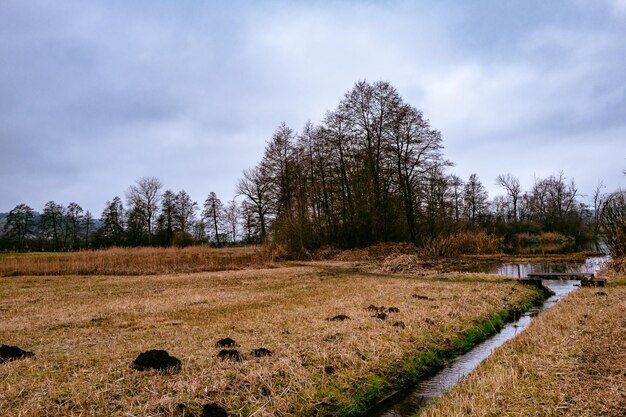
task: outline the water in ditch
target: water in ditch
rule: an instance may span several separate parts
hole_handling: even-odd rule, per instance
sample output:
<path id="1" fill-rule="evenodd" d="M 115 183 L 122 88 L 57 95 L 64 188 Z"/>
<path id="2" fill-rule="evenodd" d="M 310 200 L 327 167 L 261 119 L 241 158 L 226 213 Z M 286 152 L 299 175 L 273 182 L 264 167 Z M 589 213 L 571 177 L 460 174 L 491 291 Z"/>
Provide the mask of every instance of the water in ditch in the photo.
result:
<path id="1" fill-rule="evenodd" d="M 416 412 L 440 396 L 455 385 L 462 378 L 467 375 L 491 354 L 493 350 L 514 337 L 526 328 L 537 314 L 553 306 L 570 292 L 577 288 L 580 282 L 576 280 L 544 280 L 543 283 L 553 291 L 554 295 L 550 297 L 540 306 L 534 308 L 524 314 L 516 321 L 505 325 L 500 332 L 479 344 L 466 354 L 462 355 L 450 362 L 434 375 L 425 379 L 412 388 L 393 395 L 368 412 L 366 417 L 405 417 L 414 416 Z M 519 278 L 526 277 L 528 273 L 551 272 L 596 272 L 604 258 L 589 258 L 583 265 L 551 264 L 507 264 L 499 266 L 494 272 L 503 275 Z"/>

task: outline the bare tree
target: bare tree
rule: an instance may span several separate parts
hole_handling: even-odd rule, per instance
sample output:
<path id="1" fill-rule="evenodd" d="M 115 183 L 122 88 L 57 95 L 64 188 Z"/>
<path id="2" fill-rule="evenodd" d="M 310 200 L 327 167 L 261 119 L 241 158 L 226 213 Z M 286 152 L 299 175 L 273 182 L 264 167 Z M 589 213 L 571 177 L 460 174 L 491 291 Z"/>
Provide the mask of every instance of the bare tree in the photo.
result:
<path id="1" fill-rule="evenodd" d="M 48 201 L 45 205 L 42 214 L 40 227 L 41 231 L 46 239 L 52 239 L 55 251 L 56 250 L 62 249 L 65 239 L 65 209 L 62 204 L 58 204 L 53 201 Z"/>
<path id="2" fill-rule="evenodd" d="M 92 232 L 95 225 L 95 222 L 93 216 L 89 210 L 87 210 L 83 218 L 84 234 L 84 238 L 86 247 L 90 247 L 90 232 Z"/>
<path id="3" fill-rule="evenodd" d="M 504 189 L 511 200 L 513 216 L 512 217 L 513 221 L 518 221 L 519 218 L 518 213 L 518 203 L 521 193 L 521 188 L 520 183 L 518 178 L 514 177 L 509 173 L 503 175 L 499 175 L 496 179 L 496 184 Z"/>
<path id="4" fill-rule="evenodd" d="M 475 225 L 480 218 L 486 213 L 488 206 L 487 198 L 488 199 L 487 192 L 475 173 L 470 175 L 469 179 L 465 184 L 464 196 L 466 213 L 466 217 L 471 224 Z"/>
<path id="5" fill-rule="evenodd" d="M 175 219 L 177 215 L 176 194 L 170 190 L 166 190 L 163 194 L 161 200 L 161 207 L 160 214 L 157 220 L 157 224 L 159 239 L 162 245 L 171 245 L 174 234 L 175 223 Z"/>
<path id="6" fill-rule="evenodd" d="M 260 224 L 261 240 L 264 241 L 267 235 L 267 222 L 272 210 L 271 189 L 272 185 L 260 167 L 245 170 L 237 186 L 237 193 L 246 197 L 252 203 Z"/>
<path id="7" fill-rule="evenodd" d="M 224 213 L 224 209 L 221 201 L 214 192 L 210 192 L 205 202 L 203 215 L 208 222 L 217 246 L 221 246 L 220 235 L 222 233 Z"/>
<path id="8" fill-rule="evenodd" d="M 451 195 L 453 207 L 454 219 L 457 224 L 459 223 L 461 214 L 463 209 L 463 194 L 464 184 L 463 180 L 459 177 L 455 175 L 451 175 L 448 182 L 451 189 Z"/>
<path id="9" fill-rule="evenodd" d="M 179 230 L 184 233 L 191 233 L 191 229 L 195 218 L 195 215 L 198 209 L 198 204 L 192 200 L 190 196 L 182 189 L 176 196 L 175 200 L 176 212 L 175 218 L 176 220 L 176 224 Z"/>
<path id="10" fill-rule="evenodd" d="M 116 196 L 111 201 L 107 201 L 101 216 L 102 222 L 102 227 L 96 232 L 97 236 L 96 237 L 100 244 L 105 246 L 122 245 L 124 238 L 125 211 L 120 197 Z"/>
<path id="11" fill-rule="evenodd" d="M 152 242 L 153 228 L 156 218 L 159 202 L 161 197 L 159 192 L 162 187 L 161 181 L 155 177 L 142 177 L 136 181 L 136 185 L 131 185 L 128 190 L 126 195 L 129 208 L 129 212 L 135 212 L 140 215 L 144 223 L 143 226 L 147 234 L 147 240 L 149 244 Z"/>
<path id="12" fill-rule="evenodd" d="M 239 223 L 239 219 L 240 211 L 237 203 L 234 199 L 229 201 L 225 209 L 225 220 L 228 226 L 231 241 L 234 245 L 237 241 Z"/>
<path id="13" fill-rule="evenodd" d="M 258 233 L 258 223 L 256 213 L 257 212 L 251 201 L 246 199 L 241 202 L 240 209 L 242 220 L 242 226 L 244 230 L 244 238 L 243 240 L 247 243 L 254 243 L 258 241 L 258 237 L 261 233 Z"/>
<path id="14" fill-rule="evenodd" d="M 9 238 L 15 240 L 19 249 L 22 250 L 26 248 L 26 243 L 29 236 L 33 232 L 34 210 L 29 206 L 25 204 L 19 204 L 9 212 L 4 227 L 5 232 Z"/>
<path id="15" fill-rule="evenodd" d="M 594 189 L 592 196 L 593 212 L 593 221 L 594 235 L 596 250 L 599 251 L 600 249 L 598 239 L 601 232 L 601 226 L 602 208 L 604 204 L 605 197 L 602 193 L 602 189 L 606 188 L 602 181 L 600 180 Z"/>
<path id="16" fill-rule="evenodd" d="M 617 258 L 621 258 L 626 257 L 626 191 L 619 190 L 606 197 L 602 207 L 602 222 L 603 230 L 607 245 L 612 257 Z"/>
<path id="17" fill-rule="evenodd" d="M 75 202 L 70 202 L 66 210 L 66 218 L 68 233 L 71 237 L 72 241 L 72 246 L 74 250 L 79 249 L 80 243 L 80 230 L 83 219 L 83 208 Z"/>

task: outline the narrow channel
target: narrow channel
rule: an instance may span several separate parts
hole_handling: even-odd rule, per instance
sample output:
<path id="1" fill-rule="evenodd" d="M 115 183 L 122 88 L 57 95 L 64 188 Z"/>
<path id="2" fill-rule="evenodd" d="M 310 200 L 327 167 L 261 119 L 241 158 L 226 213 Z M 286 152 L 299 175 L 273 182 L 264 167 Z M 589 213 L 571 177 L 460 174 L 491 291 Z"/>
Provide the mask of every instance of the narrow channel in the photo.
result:
<path id="1" fill-rule="evenodd" d="M 505 325 L 500 332 L 479 344 L 466 354 L 462 355 L 451 361 L 435 374 L 422 381 L 412 388 L 393 395 L 364 415 L 368 417 L 410 417 L 454 386 L 457 382 L 472 371 L 498 347 L 508 340 L 515 337 L 526 328 L 537 314 L 553 306 L 565 296 L 579 286 L 580 280 L 544 280 L 543 284 L 553 291 L 554 295 L 548 298 L 542 305 L 532 309 L 524 314 L 516 321 Z M 597 272 L 604 258 L 590 258 L 582 265 L 560 264 L 503 264 L 493 272 L 503 275 L 519 278 L 526 277 L 529 272 Z"/>

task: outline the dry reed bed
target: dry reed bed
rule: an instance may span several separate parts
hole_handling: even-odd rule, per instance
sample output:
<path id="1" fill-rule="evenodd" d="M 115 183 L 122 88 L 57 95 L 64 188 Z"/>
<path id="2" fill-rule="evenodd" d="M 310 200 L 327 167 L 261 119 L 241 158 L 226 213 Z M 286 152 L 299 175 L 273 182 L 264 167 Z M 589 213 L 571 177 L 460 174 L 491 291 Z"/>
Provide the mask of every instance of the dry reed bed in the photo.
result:
<path id="1" fill-rule="evenodd" d="M 64 253 L 27 254 L 7 255 L 0 256 L 0 276 L 41 275 L 141 275 L 171 273 L 186 273 L 228 270 L 250 267 L 268 267 L 271 263 L 270 255 L 268 251 L 260 247 L 227 248 L 215 249 L 200 245 L 183 249 L 173 248 L 117 248 Z"/>
<path id="2" fill-rule="evenodd" d="M 233 415 L 262 416 L 311 415 L 330 391 L 350 397 L 365 375 L 382 371 L 406 353 L 448 346 L 453 338 L 482 320 L 534 294 L 534 289 L 508 282 L 443 281 L 368 274 L 331 272 L 318 266 L 140 277 L 114 276 L 13 277 L 0 279 L 0 342 L 19 346 L 36 354 L 35 358 L 0 364 L 0 410 L 22 416 L 100 416 L 181 416 L 179 403 L 192 407 L 215 401 L 226 407 Z M 128 365 L 142 350 L 164 349 L 184 362 L 180 374 L 169 375 L 131 370 Z M 236 340 L 247 359 L 241 364 L 217 359 L 216 339 L 228 336 Z M 399 307 L 400 313 L 392 313 L 386 321 L 377 320 L 364 308 L 372 304 Z M 268 347 L 275 355 L 260 359 L 251 357 L 251 349 Z M 352 319 L 337 323 L 326 318 L 345 313 Z M 393 327 L 393 321 L 403 321 L 407 328 Z M 413 293 L 429 299 L 415 298 Z"/>
<path id="3" fill-rule="evenodd" d="M 569 416 L 575 417 L 594 416 L 626 416 L 626 286 L 602 289 L 584 288 L 571 294 L 552 309 L 539 316 L 522 334 L 499 349 L 467 378 L 443 397 L 433 406 L 422 413 L 421 417 L 442 416 Z"/>

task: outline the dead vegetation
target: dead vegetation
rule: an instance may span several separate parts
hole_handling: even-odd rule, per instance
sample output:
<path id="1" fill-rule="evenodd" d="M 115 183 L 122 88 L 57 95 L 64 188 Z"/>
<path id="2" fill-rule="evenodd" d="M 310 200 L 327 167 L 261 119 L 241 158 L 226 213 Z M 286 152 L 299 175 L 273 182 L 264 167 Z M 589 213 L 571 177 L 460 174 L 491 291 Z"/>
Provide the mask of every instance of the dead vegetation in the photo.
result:
<path id="1" fill-rule="evenodd" d="M 382 264 L 380 271 L 387 273 L 407 273 L 421 275 L 429 275 L 437 273 L 437 271 L 430 268 L 421 261 L 417 255 L 402 254 L 404 255 L 391 255 L 386 258 Z"/>
<path id="2" fill-rule="evenodd" d="M 417 254 L 417 248 L 414 244 L 408 243 L 400 243 L 386 242 L 364 248 L 351 249 L 342 251 L 327 247 L 322 248 L 314 254 L 314 259 L 323 260 L 329 260 L 349 262 L 358 261 L 381 261 L 391 256 L 397 256 L 407 254 Z"/>
<path id="3" fill-rule="evenodd" d="M 602 291 L 591 288 L 576 290 L 552 309 L 540 315 L 522 334 L 499 349 L 468 377 L 423 413 L 421 417 L 442 416 L 573 416 L 625 416 L 626 410 L 626 286 L 608 288 Z"/>
<path id="4" fill-rule="evenodd" d="M 347 401 L 367 387 L 362 381 L 383 371 L 411 353 L 450 348 L 453 341 L 478 323 L 536 293 L 532 288 L 505 282 L 472 279 L 468 274 L 459 280 L 450 275 L 441 280 L 353 272 L 325 274 L 318 266 L 199 273 L 190 275 L 18 277 L 0 278 L 0 341 L 35 352 L 35 357 L 0 364 L 0 408 L 21 416 L 101 416 L 168 416 L 199 415 L 209 403 L 236 416 L 268 416 L 311 415 L 333 406 L 338 401 Z M 178 373 L 136 370 L 129 366 L 141 351 L 164 350 L 182 362 Z M 376 319 L 368 309 L 368 305 L 385 306 L 391 320 Z M 236 352 L 219 354 L 226 345 L 237 346 Z M 341 321 L 326 320 L 343 314 L 351 318 Z"/>
<path id="5" fill-rule="evenodd" d="M 626 283 L 626 258 L 618 258 L 612 260 L 604 265 L 598 274 L 598 275 L 602 277 L 607 278 L 612 281 Z"/>
<path id="6" fill-rule="evenodd" d="M 265 249 L 260 247 L 226 248 L 217 249 L 204 246 L 195 246 L 181 249 L 177 248 L 115 248 L 103 250 L 94 250 L 65 253 L 49 253 L 5 254 L 0 257 L 0 276 L 39 275 L 142 275 L 230 270 L 255 267 L 260 268 L 271 266 L 272 261 L 271 254 Z"/>

